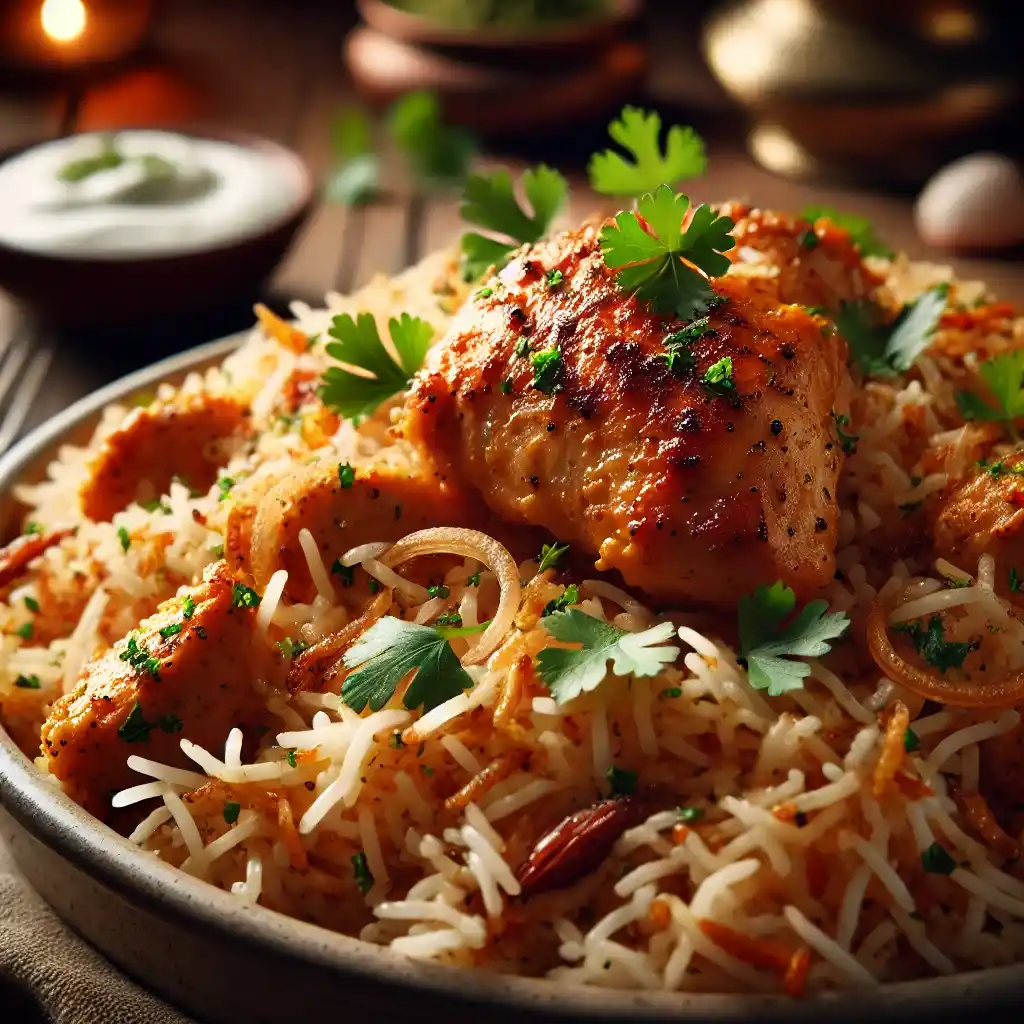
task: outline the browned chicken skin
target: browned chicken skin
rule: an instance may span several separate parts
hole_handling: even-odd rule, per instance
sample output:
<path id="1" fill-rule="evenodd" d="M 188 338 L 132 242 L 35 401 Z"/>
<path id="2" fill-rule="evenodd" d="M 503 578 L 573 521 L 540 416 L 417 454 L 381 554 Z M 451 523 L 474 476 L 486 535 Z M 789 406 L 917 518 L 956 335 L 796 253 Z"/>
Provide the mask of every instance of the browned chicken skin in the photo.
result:
<path id="1" fill-rule="evenodd" d="M 750 289 L 740 280 L 725 277 L 714 284 L 726 302 L 710 312 L 706 332 L 691 343 L 695 366 L 675 374 L 664 360 L 663 338 L 685 324 L 666 320 L 620 290 L 602 261 L 597 227 L 589 226 L 528 250 L 511 263 L 493 289 L 467 302 L 411 387 L 400 424 L 404 435 L 427 452 L 441 480 L 479 493 L 495 512 L 511 521 L 540 525 L 596 556 L 596 568 L 618 570 L 626 581 L 663 600 L 689 599 L 728 606 L 755 584 L 782 579 L 805 595 L 826 583 L 833 574 L 837 517 L 835 486 L 842 455 L 832 433 L 831 412 L 845 410 L 845 344 L 799 307 L 747 301 Z M 533 352 L 559 346 L 563 365 L 558 391 L 549 395 L 537 389 L 525 345 Z M 727 356 L 732 359 L 734 392 L 717 393 L 701 381 L 709 366 Z M 556 268 L 564 277 L 558 288 L 549 287 L 545 274 Z"/>
<path id="2" fill-rule="evenodd" d="M 235 399 L 202 394 L 158 402 L 133 411 L 119 428 L 107 437 L 91 468 L 90 476 L 83 485 L 81 495 L 84 514 L 93 521 L 107 521 L 133 501 L 165 494 L 176 476 L 191 488 L 206 491 L 215 481 L 219 467 L 226 464 L 233 440 L 245 430 L 248 412 L 244 405 Z"/>
<path id="3" fill-rule="evenodd" d="M 142 780 L 125 762 L 132 753 L 180 767 L 193 767 L 180 750 L 179 740 L 183 736 L 213 751 L 220 750 L 231 727 L 240 726 L 250 741 L 271 721 L 264 695 L 258 694 L 252 680 L 269 680 L 281 669 L 278 654 L 254 627 L 255 610 L 233 605 L 233 582 L 220 563 L 208 570 L 203 581 L 193 589 L 194 612 L 186 620 L 180 602 L 142 622 L 132 638 L 159 663 L 155 673 L 122 659 L 129 641 L 122 641 L 86 666 L 75 688 L 55 703 L 40 735 L 51 773 L 63 782 L 68 793 L 99 818 L 110 816 L 110 794 Z M 183 626 L 178 634 L 162 638 L 160 629 L 175 624 Z"/>

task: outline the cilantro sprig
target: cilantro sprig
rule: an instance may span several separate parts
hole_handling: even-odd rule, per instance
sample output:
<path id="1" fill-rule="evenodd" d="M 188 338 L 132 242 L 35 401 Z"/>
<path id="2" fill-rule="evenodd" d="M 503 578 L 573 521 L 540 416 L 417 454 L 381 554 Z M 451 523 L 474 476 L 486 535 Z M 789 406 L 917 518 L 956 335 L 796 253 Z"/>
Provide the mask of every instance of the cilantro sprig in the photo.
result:
<path id="1" fill-rule="evenodd" d="M 533 212 L 527 213 L 517 199 L 511 176 L 507 170 L 501 169 L 487 173 L 470 174 L 466 180 L 460 213 L 466 221 L 491 233 L 467 232 L 461 237 L 462 266 L 465 279 L 469 281 L 482 277 L 492 266 L 500 268 L 506 263 L 511 253 L 523 245 L 537 242 L 548 232 L 555 217 L 564 205 L 568 195 L 568 184 L 560 173 L 543 164 L 524 172 L 520 179 L 520 186 Z"/>
<path id="2" fill-rule="evenodd" d="M 759 586 L 750 594 L 741 596 L 738 605 L 738 626 L 741 659 L 746 662 L 750 685 L 775 697 L 801 687 L 812 669 L 804 661 L 792 661 L 792 657 L 819 657 L 831 649 L 831 641 L 841 636 L 849 628 L 850 620 L 844 613 L 825 614 L 829 604 L 823 600 L 812 600 L 794 615 L 796 600 L 794 591 L 779 580 L 769 586 Z"/>
<path id="3" fill-rule="evenodd" d="M 587 170 L 591 186 L 598 193 L 615 196 L 636 197 L 655 190 L 661 185 L 698 177 L 704 173 L 707 161 L 703 140 L 689 127 L 673 125 L 668 130 L 663 151 L 660 142 L 662 123 L 659 114 L 627 105 L 608 127 L 609 136 L 628 153 L 628 157 L 612 149 L 596 153 L 590 159 Z"/>
<path id="4" fill-rule="evenodd" d="M 716 215 L 707 204 L 697 205 L 684 232 L 682 225 L 690 206 L 690 198 L 662 184 L 656 191 L 640 197 L 637 213 L 622 211 L 600 232 L 605 265 L 616 272 L 617 282 L 622 289 L 651 304 L 655 312 L 690 320 L 701 316 L 714 305 L 716 297 L 708 278 L 726 273 L 730 264 L 723 253 L 735 246 L 735 240 L 729 233 L 734 225 L 730 218 Z"/>
<path id="5" fill-rule="evenodd" d="M 542 649 L 537 656 L 538 671 L 557 703 L 565 703 L 585 692 L 593 691 L 607 676 L 609 661 L 613 673 L 620 676 L 654 676 L 677 659 L 679 647 L 663 644 L 675 632 L 672 623 L 662 623 L 641 632 L 629 632 L 573 608 L 564 611 L 557 611 L 540 619 L 543 626 L 555 640 L 580 645 L 574 649 L 550 647 Z"/>
<path id="6" fill-rule="evenodd" d="M 359 713 L 368 705 L 374 711 L 380 710 L 391 700 L 401 682 L 412 675 L 403 697 L 403 705 L 410 710 L 421 706 L 428 711 L 472 687 L 473 682 L 455 654 L 448 639 L 435 628 L 385 616 L 376 622 L 344 655 L 344 666 L 355 670 L 345 680 L 341 693 L 343 701 Z"/>
<path id="7" fill-rule="evenodd" d="M 435 332 L 428 322 L 405 313 L 399 318 L 391 318 L 388 323 L 389 334 L 400 361 L 396 361 L 383 345 L 373 315 L 361 312 L 355 320 L 348 314 L 336 316 L 328 333 L 335 341 L 326 346 L 327 353 L 339 362 L 362 369 L 365 374 L 357 374 L 343 367 L 331 365 L 324 373 L 318 394 L 324 403 L 343 417 L 357 421 L 371 414 L 380 404 L 403 390 L 422 364 Z"/>
<path id="8" fill-rule="evenodd" d="M 922 352 L 927 348 L 947 306 L 948 285 L 938 285 L 925 292 L 913 302 L 906 305 L 891 324 L 882 323 L 879 306 L 869 300 L 857 300 L 842 304 L 835 318 L 836 327 L 849 346 L 851 358 L 866 376 L 891 377 L 907 371 Z"/>
<path id="9" fill-rule="evenodd" d="M 965 419 L 1002 422 L 1008 426 L 1012 435 L 1016 438 L 1015 421 L 1024 415 L 1024 348 L 1002 353 L 984 361 L 978 367 L 979 373 L 988 386 L 994 399 L 993 403 L 970 391 L 960 390 L 956 397 L 958 408 Z"/>

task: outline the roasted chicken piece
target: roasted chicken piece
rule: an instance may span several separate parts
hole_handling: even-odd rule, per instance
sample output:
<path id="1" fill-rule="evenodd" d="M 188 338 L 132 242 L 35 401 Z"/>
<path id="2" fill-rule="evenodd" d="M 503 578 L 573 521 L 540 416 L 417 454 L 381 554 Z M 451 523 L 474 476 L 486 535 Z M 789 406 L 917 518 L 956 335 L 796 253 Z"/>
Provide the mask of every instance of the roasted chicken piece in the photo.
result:
<path id="1" fill-rule="evenodd" d="M 194 767 L 181 752 L 179 740 L 184 737 L 212 751 L 220 751 L 231 727 L 241 727 L 248 741 L 254 741 L 273 720 L 266 708 L 267 694 L 258 692 L 252 681 L 261 680 L 273 684 L 283 668 L 278 653 L 255 628 L 255 611 L 234 601 L 234 582 L 219 562 L 191 592 L 192 613 L 180 599 L 140 624 L 140 628 L 85 667 L 75 688 L 55 703 L 40 735 L 50 772 L 62 781 L 69 794 L 99 818 L 109 817 L 111 793 L 144 780 L 125 764 L 132 752 L 177 767 Z"/>
<path id="2" fill-rule="evenodd" d="M 933 506 L 935 551 L 960 568 L 974 575 L 980 555 L 989 553 L 997 560 L 997 586 L 1004 587 L 1009 568 L 1014 567 L 1024 573 L 1024 475 L 1024 453 L 1017 453 L 983 468 L 975 468 L 971 476 L 939 498 Z"/>
<path id="3" fill-rule="evenodd" d="M 842 454 L 832 430 L 832 412 L 845 412 L 849 384 L 845 343 L 798 306 L 753 306 L 746 281 L 729 276 L 713 282 L 723 302 L 693 326 L 673 367 L 666 359 L 665 337 L 687 325 L 658 316 L 619 287 L 601 257 L 598 227 L 589 226 L 523 252 L 502 273 L 499 280 L 467 303 L 410 388 L 399 425 L 405 437 L 425 451 L 441 479 L 480 493 L 493 510 L 510 521 L 539 525 L 596 556 L 597 569 L 619 571 L 627 582 L 662 600 L 686 599 L 728 607 L 756 584 L 782 579 L 805 596 L 826 583 L 833 574 L 837 524 L 836 485 Z M 561 364 L 552 393 L 539 389 L 529 354 L 559 349 Z M 730 358 L 732 372 L 716 384 L 712 365 L 722 373 Z M 547 274 L 556 269 L 563 276 L 554 288 Z"/>
<path id="4" fill-rule="evenodd" d="M 309 602 L 317 595 L 299 538 L 302 528 L 309 529 L 325 568 L 329 571 L 337 558 L 358 545 L 379 541 L 392 542 L 418 530 L 438 526 L 459 526 L 486 531 L 525 558 L 539 549 L 540 541 L 534 534 L 500 523 L 472 490 L 462 493 L 433 478 L 386 467 L 357 469 L 343 487 L 337 463 L 316 462 L 298 469 L 274 486 L 261 500 L 252 523 L 249 567 L 258 589 L 262 592 L 275 570 L 286 569 L 289 574 L 285 593 L 293 600 Z M 368 598 L 364 581 L 349 592 L 353 602 L 361 607 Z M 336 576 L 333 584 L 340 590 L 343 582 Z"/>
<path id="5" fill-rule="evenodd" d="M 727 253 L 732 262 L 749 265 L 752 276 L 748 280 L 753 298 L 763 296 L 777 302 L 819 307 L 835 311 L 841 303 L 864 298 L 879 281 L 865 266 L 848 232 L 823 219 L 813 223 L 802 217 L 757 209 L 736 202 L 723 205 L 721 212 L 735 221 L 734 235 L 737 245 Z M 767 276 L 757 276 L 760 266 L 771 269 Z M 759 253 L 764 259 L 763 265 L 755 259 Z"/>
<path id="6" fill-rule="evenodd" d="M 93 521 L 107 521 L 133 501 L 150 499 L 166 493 L 176 476 L 195 490 L 205 491 L 215 482 L 219 467 L 225 465 L 247 427 L 248 411 L 244 404 L 233 398 L 206 394 L 179 395 L 168 401 L 158 400 L 129 414 L 122 425 L 106 437 L 81 491 L 83 513 Z"/>

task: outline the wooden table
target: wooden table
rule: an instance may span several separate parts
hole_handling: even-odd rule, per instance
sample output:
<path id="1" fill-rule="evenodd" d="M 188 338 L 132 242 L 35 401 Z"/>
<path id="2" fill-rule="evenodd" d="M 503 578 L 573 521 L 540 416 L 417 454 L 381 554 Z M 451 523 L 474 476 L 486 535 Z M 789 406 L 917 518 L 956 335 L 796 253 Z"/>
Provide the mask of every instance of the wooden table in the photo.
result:
<path id="1" fill-rule="evenodd" d="M 158 8 L 151 47 L 129 67 L 79 86 L 26 87 L 0 81 L 0 148 L 69 133 L 144 123 L 169 127 L 198 122 L 263 134 L 296 148 L 319 178 L 330 168 L 329 122 L 334 111 L 356 101 L 342 62 L 342 40 L 355 18 L 348 4 L 318 0 L 254 4 L 245 0 L 167 0 Z M 655 2 L 650 39 L 652 70 L 645 99 L 694 123 L 709 142 L 710 170 L 690 191 L 699 199 L 749 198 L 761 206 L 797 209 L 812 201 L 868 215 L 891 245 L 920 258 L 935 258 L 913 232 L 910 199 L 799 184 L 774 177 L 753 164 L 743 149 L 741 127 L 695 56 L 696 21 L 691 6 Z M 323 205 L 316 209 L 271 282 L 264 300 L 282 309 L 293 297 L 315 302 L 328 290 L 348 291 L 378 272 L 393 273 L 425 251 L 454 242 L 460 231 L 456 197 L 441 195 L 418 211 L 423 221 L 411 232 L 409 203 L 401 198 L 362 210 Z M 30 427 L 104 382 L 167 353 L 249 325 L 251 317 L 248 301 L 166 337 L 155 324 L 128 344 L 108 339 L 54 338 L 60 355 L 26 426 Z M 532 146 L 563 168 L 574 182 L 573 217 L 591 212 L 598 202 L 584 187 L 580 164 L 601 137 L 570 125 L 563 139 Z M 958 275 L 983 279 L 1005 298 L 1024 299 L 1024 266 L 992 259 L 951 260 Z M 9 330 L 18 313 L 0 294 L 0 331 Z"/>

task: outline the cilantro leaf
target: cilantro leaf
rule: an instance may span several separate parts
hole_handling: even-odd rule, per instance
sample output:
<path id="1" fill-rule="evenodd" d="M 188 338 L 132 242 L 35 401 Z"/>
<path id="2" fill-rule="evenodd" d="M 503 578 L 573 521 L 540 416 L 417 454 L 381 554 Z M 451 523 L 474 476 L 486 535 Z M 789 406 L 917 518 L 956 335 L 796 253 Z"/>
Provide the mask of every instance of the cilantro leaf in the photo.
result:
<path id="1" fill-rule="evenodd" d="M 1024 350 L 1018 349 L 1000 354 L 984 361 L 979 366 L 979 372 L 987 384 L 995 399 L 994 405 L 972 392 L 960 391 L 956 397 L 958 408 L 966 420 L 1002 421 L 1011 425 L 1024 414 Z"/>
<path id="2" fill-rule="evenodd" d="M 547 233 L 556 215 L 565 203 L 568 193 L 568 183 L 560 173 L 543 164 L 524 172 L 519 182 L 533 212 L 529 215 L 519 204 L 510 174 L 503 169 L 481 174 L 471 174 L 466 180 L 460 214 L 468 222 L 501 237 L 497 238 L 473 232 L 463 234 L 461 242 L 463 272 L 467 281 L 482 277 L 493 266 L 502 267 L 511 253 L 522 245 L 535 243 Z"/>
<path id="3" fill-rule="evenodd" d="M 156 723 L 146 720 L 139 700 L 136 699 L 127 717 L 117 729 L 117 733 L 120 739 L 126 743 L 147 742 L 151 731 L 156 727 Z"/>
<path id="4" fill-rule="evenodd" d="M 587 170 L 592 188 L 598 193 L 616 196 L 638 196 L 655 190 L 661 185 L 697 177 L 704 173 L 707 163 L 703 140 L 689 127 L 674 125 L 668 129 L 664 152 L 660 148 L 661 119 L 659 114 L 627 105 L 608 127 L 609 136 L 631 155 L 631 161 L 612 148 L 592 155 Z"/>
<path id="5" fill-rule="evenodd" d="M 828 207 L 820 206 L 809 206 L 804 209 L 801 216 L 812 223 L 820 219 L 828 219 L 838 227 L 847 231 L 863 256 L 875 255 L 890 258 L 894 255 L 893 250 L 878 238 L 869 219 L 857 215 L 845 214 Z"/>
<path id="6" fill-rule="evenodd" d="M 337 340 L 325 346 L 327 353 L 338 361 L 365 370 L 367 375 L 358 375 L 343 367 L 330 366 L 324 373 L 318 394 L 322 401 L 340 415 L 356 421 L 371 414 L 380 404 L 405 389 L 410 379 L 421 366 L 434 334 L 434 328 L 424 320 L 403 313 L 400 318 L 391 318 L 388 324 L 389 332 L 400 361 L 399 365 L 383 345 L 373 315 L 363 312 L 354 320 L 348 313 L 335 317 L 328 333 Z"/>
<path id="7" fill-rule="evenodd" d="M 906 305 L 891 324 L 880 323 L 881 311 L 874 302 L 862 299 L 842 304 L 835 318 L 836 327 L 849 346 L 851 357 L 866 376 L 890 377 L 908 370 L 919 355 L 927 348 L 947 306 L 948 286 L 940 285 L 925 292 L 913 302 Z"/>
<path id="8" fill-rule="evenodd" d="M 430 91 L 417 90 L 405 94 L 395 102 L 388 113 L 387 126 L 389 134 L 421 188 L 426 191 L 455 187 L 464 181 L 477 145 L 472 135 L 464 129 L 444 123 L 438 97 Z"/>
<path id="9" fill-rule="evenodd" d="M 708 391 L 714 395 L 724 397 L 729 397 L 735 393 L 736 387 L 733 377 L 733 364 L 731 356 L 726 356 L 708 367 L 700 381 Z"/>
<path id="10" fill-rule="evenodd" d="M 818 657 L 832 649 L 830 641 L 842 635 L 849 628 L 850 620 L 844 613 L 825 614 L 829 605 L 823 600 L 811 601 L 795 615 L 796 600 L 794 591 L 779 580 L 770 586 L 758 586 L 752 594 L 740 596 L 738 607 L 738 627 L 741 657 L 747 662 L 749 684 L 756 689 L 767 689 L 770 696 L 777 696 L 802 687 L 803 681 L 810 673 L 810 666 L 803 662 L 790 660 L 787 656 Z"/>
<path id="11" fill-rule="evenodd" d="M 654 676 L 676 660 L 680 649 L 672 645 L 659 646 L 673 634 L 674 628 L 671 623 L 662 623 L 641 632 L 629 632 L 574 609 L 552 613 L 540 621 L 555 640 L 580 644 L 580 649 L 544 648 L 537 656 L 538 672 L 557 702 L 566 703 L 582 693 L 594 690 L 608 674 L 607 662 L 611 661 L 611 670 L 617 675 Z"/>
<path id="12" fill-rule="evenodd" d="M 920 622 L 908 622 L 896 624 L 893 628 L 897 631 L 908 634 L 916 651 L 924 660 L 944 673 L 950 668 L 961 668 L 968 653 L 977 647 L 977 643 L 967 642 L 946 641 L 944 637 L 944 629 L 940 615 L 933 615 L 923 629 Z"/>
<path id="13" fill-rule="evenodd" d="M 733 226 L 732 219 L 715 215 L 709 206 L 702 204 L 695 209 L 685 233 L 681 225 L 690 205 L 688 197 L 664 185 L 651 194 L 645 194 L 638 202 L 638 213 L 622 211 L 600 232 L 605 265 L 617 272 L 617 283 L 624 290 L 651 304 L 655 312 L 691 319 L 701 316 L 714 304 L 715 296 L 707 276 L 725 274 L 730 262 L 722 253 L 732 248 L 736 242 L 729 233 Z"/>
<path id="14" fill-rule="evenodd" d="M 378 711 L 392 698 L 403 679 L 414 673 L 403 697 L 405 708 L 413 709 L 421 705 L 428 711 L 472 686 L 473 682 L 454 653 L 448 640 L 435 629 L 386 615 L 376 622 L 344 655 L 344 665 L 355 670 L 345 679 L 341 695 L 347 705 L 360 713 L 369 703 L 371 710 Z"/>
<path id="15" fill-rule="evenodd" d="M 529 358 L 534 372 L 533 388 L 549 395 L 560 389 L 560 381 L 562 370 L 562 355 L 558 345 L 538 352 L 531 353 Z"/>
<path id="16" fill-rule="evenodd" d="M 335 117 L 331 126 L 331 144 L 336 163 L 325 185 L 324 192 L 327 201 L 347 205 L 363 204 L 375 196 L 380 187 L 380 162 L 373 149 L 372 125 L 366 113 L 359 108 L 351 107 L 340 111 Z"/>
<path id="17" fill-rule="evenodd" d="M 538 575 L 547 569 L 555 567 L 565 553 L 569 552 L 570 544 L 561 545 L 556 542 L 552 544 L 543 544 L 538 561 Z"/>

